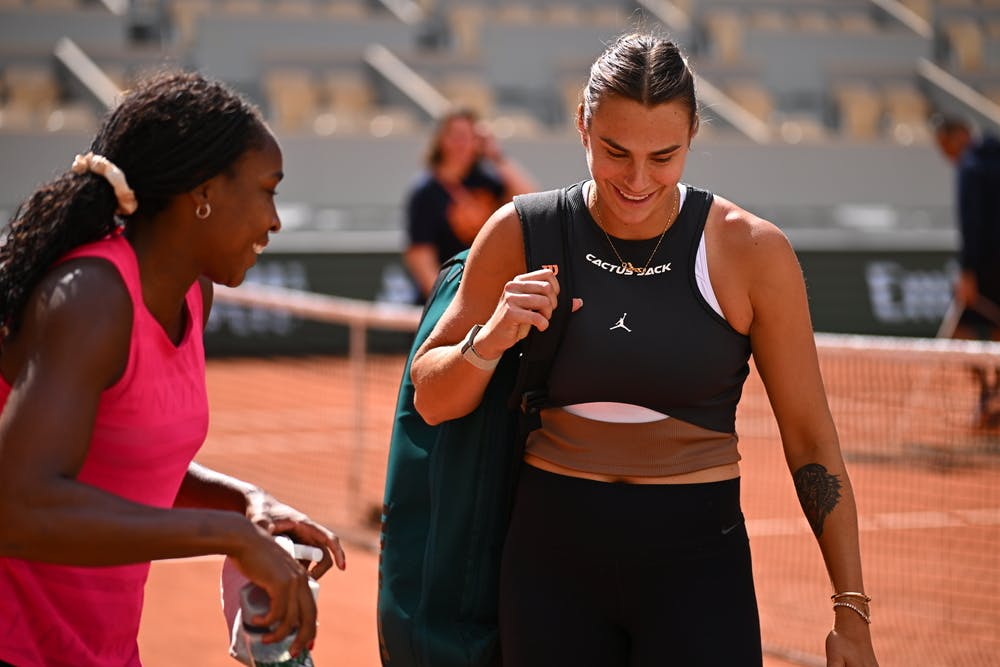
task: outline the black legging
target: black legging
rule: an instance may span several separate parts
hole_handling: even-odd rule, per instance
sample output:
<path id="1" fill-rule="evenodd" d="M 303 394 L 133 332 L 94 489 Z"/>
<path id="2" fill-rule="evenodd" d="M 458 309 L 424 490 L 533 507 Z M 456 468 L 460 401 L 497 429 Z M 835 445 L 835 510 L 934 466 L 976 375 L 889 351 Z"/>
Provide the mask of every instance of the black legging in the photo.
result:
<path id="1" fill-rule="evenodd" d="M 501 575 L 500 628 L 504 667 L 752 667 L 762 665 L 759 621 L 753 584 L 749 546 L 739 502 L 739 479 L 705 484 L 661 485 L 608 484 L 554 474 L 524 465 L 504 550 Z"/>

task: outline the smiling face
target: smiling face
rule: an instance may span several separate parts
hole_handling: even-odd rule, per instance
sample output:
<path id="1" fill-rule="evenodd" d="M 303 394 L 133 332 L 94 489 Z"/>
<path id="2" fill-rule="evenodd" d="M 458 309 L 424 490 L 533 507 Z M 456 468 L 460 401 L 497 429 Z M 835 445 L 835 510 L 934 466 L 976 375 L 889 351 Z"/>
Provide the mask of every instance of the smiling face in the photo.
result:
<path id="1" fill-rule="evenodd" d="M 199 244 L 204 251 L 202 261 L 204 272 L 213 282 L 230 286 L 239 285 L 268 242 L 268 235 L 280 230 L 281 225 L 275 206 L 276 188 L 283 177 L 282 153 L 274 137 L 268 132 L 261 146 L 247 150 L 227 171 L 211 180 L 206 191 L 207 200 L 211 207 L 211 214 L 202 224 L 205 236 Z"/>
<path id="2" fill-rule="evenodd" d="M 672 211 L 675 188 L 682 175 L 690 144 L 696 129 L 689 108 L 682 101 L 670 101 L 649 107 L 627 98 L 612 95 L 604 98 L 593 111 L 589 126 L 585 125 L 582 113 L 578 115 L 578 128 L 586 153 L 589 170 L 596 186 L 600 218 L 607 232 L 621 238 L 648 238 L 661 232 Z"/>

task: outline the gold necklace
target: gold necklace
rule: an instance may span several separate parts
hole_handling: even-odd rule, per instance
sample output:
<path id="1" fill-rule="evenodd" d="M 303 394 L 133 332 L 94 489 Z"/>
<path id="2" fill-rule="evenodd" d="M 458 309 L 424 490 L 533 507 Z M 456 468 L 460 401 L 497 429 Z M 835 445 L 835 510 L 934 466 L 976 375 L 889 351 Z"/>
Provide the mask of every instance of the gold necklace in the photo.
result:
<path id="1" fill-rule="evenodd" d="M 646 262 L 645 266 L 640 269 L 630 262 L 623 259 L 615 246 L 606 230 L 598 208 L 597 193 L 596 183 L 593 187 L 593 199 L 591 206 L 597 223 L 604 234 L 610 247 L 619 261 L 622 268 L 634 274 L 643 275 L 648 270 L 655 255 L 664 237 L 666 232 L 676 220 L 678 214 L 679 202 L 679 191 L 675 185 L 674 191 L 673 204 L 671 215 L 667 217 L 667 222 L 657 241 L 655 246 Z"/>

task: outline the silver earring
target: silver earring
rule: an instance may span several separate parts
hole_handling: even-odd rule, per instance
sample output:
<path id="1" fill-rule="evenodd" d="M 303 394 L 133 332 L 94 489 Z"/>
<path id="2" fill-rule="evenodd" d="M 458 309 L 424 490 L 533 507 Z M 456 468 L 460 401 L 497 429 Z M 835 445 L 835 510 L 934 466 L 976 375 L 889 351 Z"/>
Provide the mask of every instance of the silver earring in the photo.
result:
<path id="1" fill-rule="evenodd" d="M 212 210 L 210 205 L 208 202 L 204 202 L 197 207 L 195 212 L 196 218 L 203 220 L 207 219 L 211 214 Z"/>

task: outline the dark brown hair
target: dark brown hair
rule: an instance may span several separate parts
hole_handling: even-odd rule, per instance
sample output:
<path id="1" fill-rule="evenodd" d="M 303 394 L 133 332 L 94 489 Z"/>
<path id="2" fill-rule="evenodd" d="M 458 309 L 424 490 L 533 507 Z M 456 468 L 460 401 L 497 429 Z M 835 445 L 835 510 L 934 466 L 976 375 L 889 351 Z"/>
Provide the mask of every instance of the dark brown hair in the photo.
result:
<path id="1" fill-rule="evenodd" d="M 692 128 L 694 128 L 698 117 L 698 108 L 693 74 L 685 57 L 674 42 L 651 34 L 632 33 L 620 37 L 606 49 L 591 66 L 589 79 L 584 89 L 580 113 L 584 127 L 589 127 L 594 113 L 602 100 L 609 96 L 616 96 L 638 102 L 648 107 L 679 100 L 690 112 Z"/>
<path id="2" fill-rule="evenodd" d="M 247 149 L 263 147 L 268 132 L 258 110 L 226 86 L 195 73 L 171 72 L 156 75 L 126 93 L 103 123 L 89 150 L 108 158 L 123 171 L 137 198 L 138 209 L 126 219 L 116 217 L 117 200 L 111 187 L 104 178 L 91 173 L 79 175 L 69 171 L 37 189 L 17 210 L 8 225 L 0 256 L 0 335 L 17 330 L 22 309 L 32 290 L 54 261 L 75 247 L 103 238 L 124 222 L 138 224 L 164 210 L 172 198 L 229 169 Z M 67 168 L 74 156 L 67 155 Z"/>

